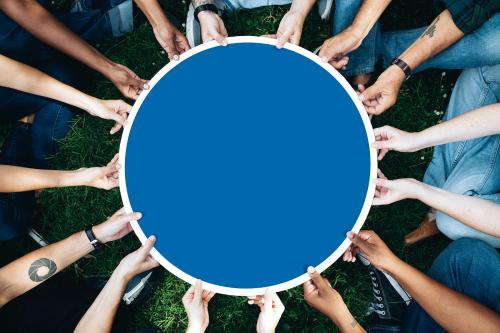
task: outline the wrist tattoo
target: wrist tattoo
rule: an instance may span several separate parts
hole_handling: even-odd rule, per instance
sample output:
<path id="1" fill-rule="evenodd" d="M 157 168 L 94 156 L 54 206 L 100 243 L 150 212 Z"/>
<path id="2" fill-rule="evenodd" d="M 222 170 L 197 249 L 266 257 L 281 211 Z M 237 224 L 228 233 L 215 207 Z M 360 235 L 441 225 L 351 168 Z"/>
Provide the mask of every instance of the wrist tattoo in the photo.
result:
<path id="1" fill-rule="evenodd" d="M 31 265 L 28 272 L 30 279 L 35 282 L 42 282 L 54 275 L 57 269 L 55 262 L 49 259 L 45 258 L 41 258 L 34 261 Z"/>
<path id="2" fill-rule="evenodd" d="M 191 0 L 191 2 L 194 8 L 195 8 L 202 5 L 213 4 L 211 5 L 215 4 L 215 1 L 213 0 Z"/>
<path id="3" fill-rule="evenodd" d="M 351 327 L 354 328 L 358 326 L 359 325 L 357 321 L 355 320 L 357 319 L 352 318 Z"/>
<path id="4" fill-rule="evenodd" d="M 436 25 L 439 20 L 440 20 L 440 16 L 438 15 L 435 19 L 424 32 L 420 37 L 422 40 L 425 36 L 429 36 L 427 37 L 432 38 L 437 29 Z"/>

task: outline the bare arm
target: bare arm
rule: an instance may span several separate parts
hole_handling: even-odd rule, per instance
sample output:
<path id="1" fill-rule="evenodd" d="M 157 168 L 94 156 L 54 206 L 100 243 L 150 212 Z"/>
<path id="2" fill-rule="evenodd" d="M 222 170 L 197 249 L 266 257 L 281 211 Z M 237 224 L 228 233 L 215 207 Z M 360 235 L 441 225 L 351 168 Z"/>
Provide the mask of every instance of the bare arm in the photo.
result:
<path id="1" fill-rule="evenodd" d="M 347 235 L 352 242 L 377 269 L 387 272 L 395 278 L 411 295 L 416 302 L 436 321 L 443 327 L 445 331 L 456 333 L 477 332 L 496 332 L 500 326 L 500 316 L 488 308 L 468 297 L 451 289 L 427 276 L 404 262 L 392 253 L 385 243 L 372 231 L 363 230 L 357 235 L 351 232 Z"/>
<path id="2" fill-rule="evenodd" d="M 94 69 L 112 81 L 115 85 L 126 97 L 135 98 L 143 89 L 147 89 L 146 81 L 142 80 L 134 73 L 127 68 L 111 61 L 82 39 L 71 31 L 54 17 L 42 6 L 34 0 L 0 0 L 0 9 L 13 20 L 38 39 L 52 47 Z"/>
<path id="3" fill-rule="evenodd" d="M 83 230 L 59 242 L 47 246 L 32 252 L 24 256 L 5 266 L 0 269 L 0 308 L 13 299 L 17 297 L 40 284 L 62 270 L 69 265 L 91 252 L 93 248 Z"/>
<path id="4" fill-rule="evenodd" d="M 0 86 L 6 87 L 49 98 L 57 100 L 84 110 L 90 114 L 105 119 L 115 120 L 116 124 L 111 131 L 112 134 L 118 131 L 120 127 L 124 125 L 126 121 L 127 115 L 131 108 L 129 105 L 122 101 L 103 101 L 88 95 L 55 79 L 40 71 L 4 56 L 0 54 Z"/>
<path id="5" fill-rule="evenodd" d="M 434 208 L 472 228 L 496 237 L 500 237 L 500 225 L 497 220 L 500 215 L 500 205 L 484 199 L 452 193 L 423 183 L 414 179 L 405 179 L 387 180 L 383 174 L 379 173 L 379 177 L 376 181 L 377 190 L 373 201 L 373 205 L 385 205 L 405 199 L 417 199 L 431 207 Z"/>

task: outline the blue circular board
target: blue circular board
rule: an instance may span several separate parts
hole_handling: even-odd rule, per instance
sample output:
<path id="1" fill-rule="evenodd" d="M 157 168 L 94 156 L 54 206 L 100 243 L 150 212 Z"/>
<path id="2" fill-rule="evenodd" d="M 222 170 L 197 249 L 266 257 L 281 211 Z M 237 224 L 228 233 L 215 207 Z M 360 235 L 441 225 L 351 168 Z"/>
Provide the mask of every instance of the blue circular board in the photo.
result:
<path id="1" fill-rule="evenodd" d="M 122 199 L 127 210 L 143 212 L 143 218 L 131 225 L 142 242 L 150 235 L 158 237 L 152 255 L 167 269 L 187 282 L 194 283 L 195 279 L 202 279 L 205 289 L 232 295 L 261 294 L 268 286 L 279 292 L 307 281 L 306 267 L 311 265 L 322 271 L 338 259 L 348 246 L 347 231 L 360 229 L 369 211 L 374 190 L 371 179 L 375 177 L 376 163 L 375 152 L 369 147 L 374 138 L 369 120 L 354 92 L 338 72 L 305 49 L 292 45 L 277 50 L 274 40 L 260 37 L 233 37 L 226 48 L 210 42 L 185 53 L 178 62 L 170 62 L 150 82 L 151 89 L 141 94 L 129 117 L 130 126 L 125 128 L 120 148 L 121 172 L 120 184 Z"/>

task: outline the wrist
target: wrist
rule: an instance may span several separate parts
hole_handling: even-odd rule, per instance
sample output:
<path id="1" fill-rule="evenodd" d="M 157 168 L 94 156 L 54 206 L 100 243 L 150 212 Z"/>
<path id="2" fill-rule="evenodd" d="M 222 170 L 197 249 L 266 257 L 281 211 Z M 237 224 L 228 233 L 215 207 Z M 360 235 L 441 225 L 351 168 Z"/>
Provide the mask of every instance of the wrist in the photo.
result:
<path id="1" fill-rule="evenodd" d="M 414 183 L 412 187 L 413 190 L 409 198 L 414 199 L 421 201 L 423 201 L 424 196 L 428 186 L 425 183 L 412 179 L 413 183 Z"/>
<path id="2" fill-rule="evenodd" d="M 204 22 L 205 22 L 215 15 L 216 17 L 220 16 L 216 13 L 212 11 L 208 10 L 204 10 L 197 13 L 197 18 L 200 23 L 200 24 L 204 24 Z"/>
<path id="3" fill-rule="evenodd" d="M 193 323 L 190 321 L 187 328 L 186 333 L 202 333 L 206 330 L 204 329 L 203 329 L 202 325 L 197 323 Z"/>
<path id="4" fill-rule="evenodd" d="M 428 135 L 426 135 L 425 130 L 424 131 L 416 132 L 412 133 L 413 137 L 412 140 L 414 143 L 414 149 L 411 151 L 413 152 L 426 148 L 429 146 L 427 141 Z"/>
<path id="5" fill-rule="evenodd" d="M 400 83 L 401 86 L 406 79 L 406 75 L 404 71 L 399 67 L 393 64 L 392 64 L 385 70 L 392 74 L 391 75 L 391 76 L 395 81 Z"/>
<path id="6" fill-rule="evenodd" d="M 105 244 L 109 242 L 110 241 L 105 235 L 102 229 L 102 224 L 100 224 L 92 226 L 92 230 L 96 238 L 100 243 Z"/>

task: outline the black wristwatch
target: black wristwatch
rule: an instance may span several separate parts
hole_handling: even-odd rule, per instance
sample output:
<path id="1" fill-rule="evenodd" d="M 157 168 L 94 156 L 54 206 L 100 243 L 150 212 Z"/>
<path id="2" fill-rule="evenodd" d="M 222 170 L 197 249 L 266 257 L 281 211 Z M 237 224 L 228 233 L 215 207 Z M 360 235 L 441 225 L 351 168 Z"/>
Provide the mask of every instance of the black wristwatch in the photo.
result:
<path id="1" fill-rule="evenodd" d="M 404 72 L 405 76 L 406 81 L 407 80 L 411 77 L 412 71 L 411 67 L 404 61 L 398 58 L 394 58 L 391 63 L 391 65 L 395 65 L 400 68 Z"/>
<path id="2" fill-rule="evenodd" d="M 195 8 L 194 12 L 194 16 L 197 21 L 199 22 L 198 15 L 201 12 L 206 11 L 210 11 L 220 16 L 219 9 L 213 4 L 203 4 L 205 5 L 201 5 Z"/>
<path id="3" fill-rule="evenodd" d="M 98 249 L 102 247 L 103 244 L 97 239 L 91 227 L 90 229 L 85 230 L 85 232 L 90 242 L 90 244 L 95 248 L 93 249 Z"/>

